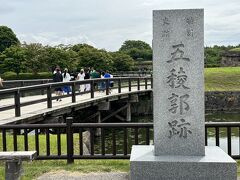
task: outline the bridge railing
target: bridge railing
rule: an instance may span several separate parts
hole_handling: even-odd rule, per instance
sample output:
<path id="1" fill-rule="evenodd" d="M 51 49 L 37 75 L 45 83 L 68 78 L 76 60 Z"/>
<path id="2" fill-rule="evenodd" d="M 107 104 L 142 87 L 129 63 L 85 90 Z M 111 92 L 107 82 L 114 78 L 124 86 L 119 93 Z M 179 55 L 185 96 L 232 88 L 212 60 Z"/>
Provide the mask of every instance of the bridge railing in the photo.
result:
<path id="1" fill-rule="evenodd" d="M 66 123 L 50 124 L 30 124 L 8 125 L 0 125 L 0 151 L 20 151 L 37 150 L 37 160 L 56 159 L 66 159 L 70 163 L 74 161 L 74 159 L 129 159 L 132 145 L 146 145 L 153 144 L 153 123 L 73 123 L 73 118 L 67 118 Z M 209 140 L 215 139 L 214 145 L 221 147 L 220 138 L 224 134 L 227 141 L 227 153 L 235 159 L 240 159 L 239 148 L 232 140 L 233 137 L 239 141 L 239 133 L 234 134 L 230 132 L 240 131 L 240 122 L 231 123 L 227 122 L 219 123 L 212 122 L 205 124 L 206 146 Z M 232 147 L 238 147 L 238 153 L 232 153 Z M 89 137 L 84 137 L 87 131 L 89 133 Z"/>
<path id="2" fill-rule="evenodd" d="M 5 111 L 11 109 L 15 109 L 15 116 L 17 117 L 21 116 L 21 107 L 39 103 L 43 102 L 47 102 L 47 108 L 52 108 L 52 101 L 58 98 L 62 98 L 71 97 L 72 99 L 72 103 L 76 103 L 76 96 L 81 95 L 86 93 L 90 93 L 90 98 L 94 98 L 95 92 L 100 90 L 95 86 L 101 83 L 104 83 L 104 89 L 102 89 L 106 92 L 106 96 L 110 94 L 110 89 L 117 89 L 117 93 L 122 93 L 122 89 L 127 88 L 129 92 L 132 91 L 132 87 L 136 87 L 139 92 L 143 86 L 145 90 L 146 89 L 152 88 L 153 85 L 151 77 L 120 77 L 118 78 L 94 79 L 78 81 L 62 82 L 54 83 L 50 83 L 38 85 L 20 87 L 0 90 L 0 98 L 11 98 L 14 100 L 14 104 L 0 105 L 0 112 Z M 28 93 L 32 93 L 37 92 L 46 92 L 46 97 L 44 98 L 32 100 L 25 102 L 21 102 L 21 99 Z M 71 86 L 71 94 L 68 94 L 60 96 L 51 96 L 55 88 L 62 88 L 65 86 Z M 80 89 L 76 86 L 90 84 L 90 91 L 80 92 L 77 90 Z M 116 84 L 115 87 L 110 87 L 110 82 L 114 82 Z"/>
<path id="3" fill-rule="evenodd" d="M 51 79 L 33 79 L 31 80 L 11 80 L 3 81 L 3 88 L 6 89 L 12 88 L 15 87 L 21 87 L 34 85 L 43 84 L 50 83 L 54 81 Z"/>
<path id="4" fill-rule="evenodd" d="M 12 88 L 15 87 L 21 87 L 35 85 L 42 84 L 51 83 L 54 81 L 51 79 L 32 79 L 30 80 L 9 80 L 3 81 L 3 88 L 6 89 Z M 152 72 L 150 71 L 117 71 L 119 72 L 114 72 L 113 75 L 115 77 L 142 77 L 149 76 L 149 78 L 152 74 Z"/>
<path id="5" fill-rule="evenodd" d="M 115 76 L 128 77 L 139 77 L 152 76 L 152 71 L 119 71 L 112 74 Z"/>

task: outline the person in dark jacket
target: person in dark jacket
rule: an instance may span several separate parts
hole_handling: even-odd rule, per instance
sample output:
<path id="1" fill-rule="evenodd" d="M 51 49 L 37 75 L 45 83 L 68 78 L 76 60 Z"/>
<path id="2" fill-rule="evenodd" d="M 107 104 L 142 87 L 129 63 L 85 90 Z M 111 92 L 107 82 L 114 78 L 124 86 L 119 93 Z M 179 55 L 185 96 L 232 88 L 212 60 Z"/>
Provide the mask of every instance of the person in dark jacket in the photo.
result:
<path id="1" fill-rule="evenodd" d="M 85 69 L 85 75 L 84 80 L 86 80 L 90 79 L 90 73 L 89 69 Z M 85 91 L 90 91 L 90 86 L 91 88 L 90 84 L 85 84 Z"/>
<path id="2" fill-rule="evenodd" d="M 53 74 L 53 82 L 62 82 L 63 80 L 63 78 L 61 72 L 59 68 L 56 68 L 56 73 Z M 57 87 L 56 89 L 55 87 L 55 92 L 56 96 L 61 96 L 63 93 L 63 91 L 61 87 Z M 61 98 L 57 98 L 56 100 L 58 101 L 62 101 Z"/>

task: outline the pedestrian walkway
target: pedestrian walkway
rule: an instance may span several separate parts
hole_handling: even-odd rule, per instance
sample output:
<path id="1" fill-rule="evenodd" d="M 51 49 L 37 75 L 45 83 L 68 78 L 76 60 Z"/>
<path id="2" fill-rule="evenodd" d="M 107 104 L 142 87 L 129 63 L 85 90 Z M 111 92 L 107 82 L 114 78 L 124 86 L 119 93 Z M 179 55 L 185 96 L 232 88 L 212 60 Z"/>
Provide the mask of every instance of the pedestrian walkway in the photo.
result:
<path id="1" fill-rule="evenodd" d="M 15 117 L 15 109 L 6 110 L 4 111 L 0 111 L 0 125 L 12 123 L 16 123 L 23 120 L 39 117 L 47 114 L 51 114 L 52 112 L 62 110 L 65 108 L 72 107 L 81 104 L 92 102 L 96 100 L 100 100 L 105 98 L 108 96 L 108 97 L 112 97 L 125 94 L 127 95 L 130 93 L 135 93 L 133 92 L 138 93 L 137 87 L 132 87 L 131 92 L 129 92 L 129 91 L 128 87 L 126 87 L 121 89 L 121 93 L 118 93 L 118 89 L 113 89 L 111 90 L 111 94 L 106 96 L 106 92 L 102 92 L 96 91 L 94 94 L 94 98 L 91 98 L 91 94 L 90 92 L 85 94 L 79 95 L 76 96 L 76 102 L 72 104 L 72 98 L 71 96 L 64 98 L 63 98 L 61 102 L 54 100 L 52 100 L 52 108 L 47 108 L 47 102 L 40 102 L 35 104 L 31 104 L 26 106 L 21 107 L 21 116 L 19 117 Z M 21 103 L 24 103 L 43 99 L 47 97 L 46 93 L 45 95 L 38 95 L 23 97 L 21 97 Z M 8 99 L 0 99 L 0 107 L 3 107 L 9 105 L 14 105 L 14 101 L 13 97 Z M 150 89 L 146 90 L 145 91 L 144 87 L 141 87 L 140 92 L 149 91 L 151 91 L 150 86 L 147 87 Z M 53 98 L 56 95 L 52 94 Z"/>

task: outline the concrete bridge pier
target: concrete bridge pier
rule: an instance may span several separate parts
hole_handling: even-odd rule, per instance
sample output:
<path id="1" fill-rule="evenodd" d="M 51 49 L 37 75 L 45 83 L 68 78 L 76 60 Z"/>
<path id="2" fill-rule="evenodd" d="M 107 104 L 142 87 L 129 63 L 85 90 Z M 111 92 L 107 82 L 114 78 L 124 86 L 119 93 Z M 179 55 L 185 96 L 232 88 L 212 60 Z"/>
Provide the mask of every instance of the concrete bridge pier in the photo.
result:
<path id="1" fill-rule="evenodd" d="M 126 116 L 126 120 L 127 122 L 131 122 L 131 103 L 128 103 L 127 106 Z"/>
<path id="2" fill-rule="evenodd" d="M 97 123 L 101 123 L 101 111 L 98 111 L 97 122 Z M 96 136 L 101 136 L 101 128 L 97 128 L 96 132 L 95 133 Z"/>

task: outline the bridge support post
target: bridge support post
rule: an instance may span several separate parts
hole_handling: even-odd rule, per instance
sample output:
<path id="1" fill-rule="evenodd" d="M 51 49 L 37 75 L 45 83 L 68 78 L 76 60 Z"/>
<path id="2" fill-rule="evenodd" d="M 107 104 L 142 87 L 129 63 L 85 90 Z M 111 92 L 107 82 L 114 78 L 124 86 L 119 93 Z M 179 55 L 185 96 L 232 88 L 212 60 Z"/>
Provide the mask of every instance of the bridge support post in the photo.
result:
<path id="1" fill-rule="evenodd" d="M 99 111 L 98 110 L 97 123 L 101 123 L 101 112 Z M 101 128 L 97 128 L 95 135 L 96 133 L 96 136 L 101 136 Z"/>
<path id="2" fill-rule="evenodd" d="M 98 104 L 98 110 L 102 111 L 103 109 L 103 111 L 110 110 L 110 102 L 102 102 Z"/>
<path id="3" fill-rule="evenodd" d="M 21 87 L 24 87 L 25 86 L 25 82 L 23 80 L 21 83 Z M 21 97 L 25 97 L 25 93 L 23 91 L 21 94 Z"/>
<path id="4" fill-rule="evenodd" d="M 66 118 L 67 130 L 66 128 L 67 134 L 67 164 L 69 164 L 74 163 L 73 154 L 73 131 L 72 127 L 73 117 L 68 117 Z"/>
<path id="5" fill-rule="evenodd" d="M 126 121 L 129 122 L 131 121 L 131 103 L 128 103 L 127 106 Z"/>
<path id="6" fill-rule="evenodd" d="M 21 109 L 20 100 L 20 90 L 19 89 L 15 92 L 14 96 L 15 110 L 15 117 L 20 117 L 21 115 L 21 111 L 20 107 Z"/>
<path id="7" fill-rule="evenodd" d="M 47 108 L 52 108 L 52 97 L 51 86 L 48 86 L 47 89 Z"/>

